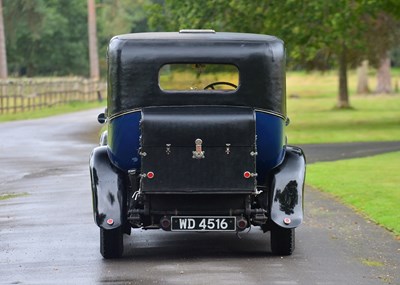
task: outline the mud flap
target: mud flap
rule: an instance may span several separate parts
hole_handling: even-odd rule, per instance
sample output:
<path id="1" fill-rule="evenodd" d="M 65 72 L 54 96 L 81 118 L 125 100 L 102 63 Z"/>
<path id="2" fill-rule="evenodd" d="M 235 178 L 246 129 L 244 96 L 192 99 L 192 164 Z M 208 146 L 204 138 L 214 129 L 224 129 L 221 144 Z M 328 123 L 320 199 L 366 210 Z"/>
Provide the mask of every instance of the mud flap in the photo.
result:
<path id="1" fill-rule="evenodd" d="M 283 163 L 276 168 L 272 176 L 271 183 L 271 200 L 270 219 L 277 225 L 284 228 L 294 228 L 300 225 L 303 219 L 304 190 L 304 186 L 306 167 L 305 157 L 303 152 L 299 147 L 287 146 L 285 156 Z"/>
<path id="2" fill-rule="evenodd" d="M 124 223 L 123 209 L 124 203 L 123 187 L 121 187 L 122 182 L 116 169 L 112 165 L 108 157 L 107 150 L 107 146 L 100 146 L 93 149 L 90 159 L 90 171 L 92 192 L 94 220 L 99 227 L 107 230 L 117 228 Z"/>

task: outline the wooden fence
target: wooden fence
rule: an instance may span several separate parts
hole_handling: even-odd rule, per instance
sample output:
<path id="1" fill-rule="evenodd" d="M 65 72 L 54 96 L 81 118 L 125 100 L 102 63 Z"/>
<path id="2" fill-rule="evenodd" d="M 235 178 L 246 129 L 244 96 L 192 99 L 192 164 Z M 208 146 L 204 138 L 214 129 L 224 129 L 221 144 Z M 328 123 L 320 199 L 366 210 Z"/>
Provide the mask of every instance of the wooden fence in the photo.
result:
<path id="1" fill-rule="evenodd" d="M 57 78 L 53 79 L 13 79 L 0 81 L 0 114 L 14 113 L 34 110 L 46 107 L 65 104 L 72 101 L 83 101 L 87 102 L 101 100 L 106 97 L 106 86 L 105 82 L 79 78 Z"/>

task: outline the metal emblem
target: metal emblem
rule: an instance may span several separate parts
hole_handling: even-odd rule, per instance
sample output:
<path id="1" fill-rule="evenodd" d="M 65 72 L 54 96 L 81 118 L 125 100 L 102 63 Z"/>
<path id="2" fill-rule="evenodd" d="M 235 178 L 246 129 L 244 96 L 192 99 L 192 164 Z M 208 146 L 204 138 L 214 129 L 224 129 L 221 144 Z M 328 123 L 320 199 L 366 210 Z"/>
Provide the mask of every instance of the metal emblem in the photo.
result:
<path id="1" fill-rule="evenodd" d="M 204 159 L 205 157 L 205 151 L 202 150 L 202 140 L 198 138 L 195 141 L 196 150 L 192 152 L 193 154 L 192 158 L 197 159 Z"/>
<path id="2" fill-rule="evenodd" d="M 171 154 L 171 144 L 166 144 L 166 154 L 169 155 Z"/>
<path id="3" fill-rule="evenodd" d="M 229 155 L 230 153 L 230 148 L 231 144 L 227 143 L 226 144 L 226 148 L 225 153 Z"/>

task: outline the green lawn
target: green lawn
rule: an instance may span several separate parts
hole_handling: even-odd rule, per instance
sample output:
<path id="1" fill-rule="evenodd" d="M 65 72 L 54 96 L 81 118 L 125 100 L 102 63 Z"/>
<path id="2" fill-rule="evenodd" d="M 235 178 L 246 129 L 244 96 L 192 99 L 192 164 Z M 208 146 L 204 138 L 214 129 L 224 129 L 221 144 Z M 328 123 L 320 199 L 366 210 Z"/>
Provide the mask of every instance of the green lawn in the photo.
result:
<path id="1" fill-rule="evenodd" d="M 354 109 L 339 110 L 334 108 L 337 96 L 337 76 L 332 73 L 323 75 L 319 73 L 289 72 L 287 77 L 288 115 L 292 121 L 287 129 L 289 144 L 312 143 L 350 142 L 373 141 L 389 141 L 400 140 L 400 94 L 386 95 L 354 95 L 356 80 L 355 72 L 349 74 L 350 103 Z M 373 80 L 374 76 L 371 76 L 371 87 L 375 86 Z"/>
<path id="2" fill-rule="evenodd" d="M 344 160 L 333 162 L 322 162 L 309 165 L 307 169 L 307 184 L 326 192 L 330 193 L 346 204 L 352 207 L 370 219 L 392 231 L 398 236 L 400 235 L 400 212 L 399 208 L 400 194 L 399 188 L 400 182 L 400 177 L 399 173 L 400 165 L 400 152 L 394 152 L 381 155 L 363 158 Z"/>
<path id="3" fill-rule="evenodd" d="M 1 200 L 5 200 L 9 199 L 23 196 L 27 196 L 29 194 L 25 193 L 0 193 L 0 202 Z"/>
<path id="4" fill-rule="evenodd" d="M 334 98 L 301 98 L 288 100 L 288 115 L 291 119 L 291 123 L 287 129 L 289 142 L 293 144 L 308 143 L 356 142 L 367 141 L 389 141 L 400 140 L 400 96 L 381 95 L 379 96 L 352 96 L 351 103 L 354 109 L 347 109 L 341 110 L 332 108 L 336 102 Z"/>

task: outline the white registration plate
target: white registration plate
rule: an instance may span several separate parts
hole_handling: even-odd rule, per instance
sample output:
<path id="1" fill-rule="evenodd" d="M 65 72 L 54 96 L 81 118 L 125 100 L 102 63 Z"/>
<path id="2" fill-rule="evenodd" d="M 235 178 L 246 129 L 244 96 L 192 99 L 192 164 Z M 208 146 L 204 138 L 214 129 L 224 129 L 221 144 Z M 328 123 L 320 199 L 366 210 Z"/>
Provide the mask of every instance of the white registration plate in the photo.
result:
<path id="1" fill-rule="evenodd" d="M 172 216 L 171 219 L 171 230 L 174 231 L 236 231 L 236 217 L 227 216 L 225 217 L 219 216 L 221 217 L 207 217 L 189 216 L 191 217 L 185 216 L 186 217 L 180 216 Z"/>

